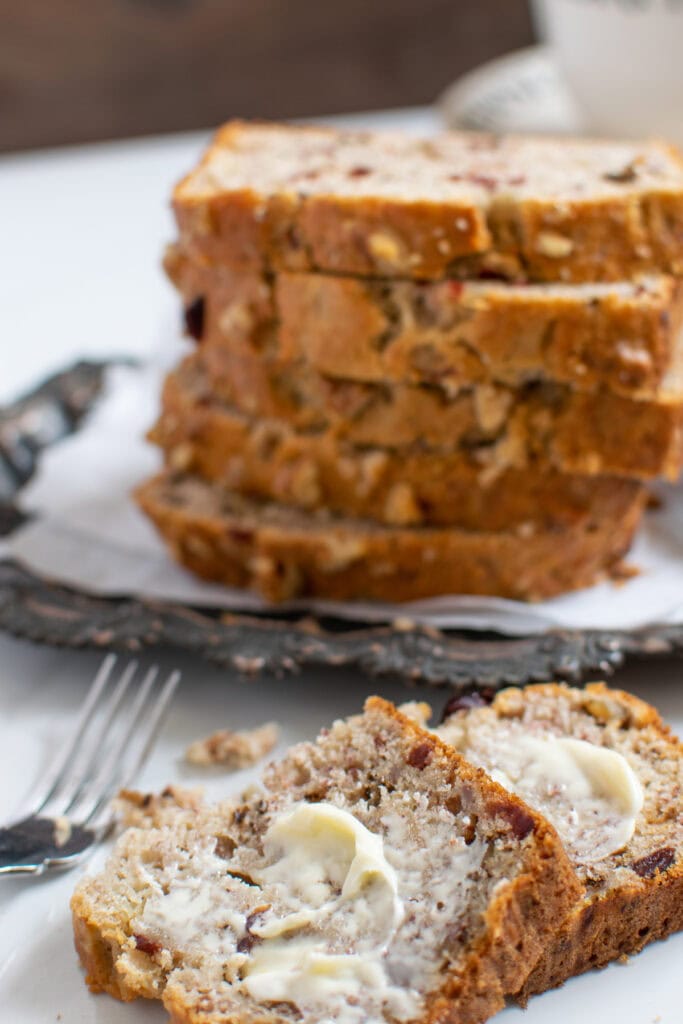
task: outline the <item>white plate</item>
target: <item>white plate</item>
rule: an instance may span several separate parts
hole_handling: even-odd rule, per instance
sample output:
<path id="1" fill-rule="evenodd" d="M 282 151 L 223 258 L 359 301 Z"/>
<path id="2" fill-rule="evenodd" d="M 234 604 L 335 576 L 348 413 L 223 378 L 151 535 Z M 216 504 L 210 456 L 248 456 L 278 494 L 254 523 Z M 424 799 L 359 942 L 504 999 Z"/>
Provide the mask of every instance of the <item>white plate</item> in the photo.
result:
<path id="1" fill-rule="evenodd" d="M 140 782 L 141 787 L 159 788 L 169 781 L 195 786 L 207 780 L 209 791 L 216 796 L 242 786 L 252 774 L 208 775 L 181 767 L 178 756 L 190 741 L 222 725 L 247 727 L 271 718 L 283 724 L 282 746 L 312 736 L 335 717 L 357 711 L 368 692 L 377 691 L 398 702 L 416 693 L 398 684 L 380 683 L 341 673 L 313 673 L 280 681 L 241 682 L 185 658 L 183 680 L 159 744 Z M 121 1005 L 108 997 L 87 994 L 72 946 L 67 902 L 80 871 L 41 880 L 0 880 L 0 1020 L 13 1024 L 41 1024 L 58 1020 L 65 1024 L 158 1024 L 167 1019 L 161 1007 L 145 1003 Z M 0 820 L 10 813 L 68 730 L 80 698 L 99 660 L 94 655 L 60 654 L 3 640 L 0 676 L 2 715 L 0 722 Z M 499 1015 L 500 1024 L 594 1024 L 617 1021 L 621 1024 L 679 1024 L 683 934 L 649 948 L 630 962 L 576 978 L 562 988 L 532 1001 L 526 1013 L 512 1007 Z M 679 730 L 683 733 L 683 692 L 677 665 L 657 670 L 657 682 L 652 680 L 653 668 L 633 666 L 620 681 L 655 702 Z M 445 697 L 435 692 L 432 703 L 440 709 Z"/>

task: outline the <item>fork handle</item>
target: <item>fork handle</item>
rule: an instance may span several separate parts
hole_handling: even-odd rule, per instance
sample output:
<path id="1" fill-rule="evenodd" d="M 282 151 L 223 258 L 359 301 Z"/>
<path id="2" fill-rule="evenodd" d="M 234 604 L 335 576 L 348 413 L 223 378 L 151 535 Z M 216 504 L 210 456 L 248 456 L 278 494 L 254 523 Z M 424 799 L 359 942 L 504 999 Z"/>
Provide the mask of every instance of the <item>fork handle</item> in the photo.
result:
<path id="1" fill-rule="evenodd" d="M 67 826 L 63 839 L 60 835 L 60 822 L 55 819 L 31 816 L 8 827 L 0 828 L 0 869 L 37 867 L 49 860 L 62 860 L 77 856 L 93 844 L 95 837 L 91 830 L 75 826 Z"/>

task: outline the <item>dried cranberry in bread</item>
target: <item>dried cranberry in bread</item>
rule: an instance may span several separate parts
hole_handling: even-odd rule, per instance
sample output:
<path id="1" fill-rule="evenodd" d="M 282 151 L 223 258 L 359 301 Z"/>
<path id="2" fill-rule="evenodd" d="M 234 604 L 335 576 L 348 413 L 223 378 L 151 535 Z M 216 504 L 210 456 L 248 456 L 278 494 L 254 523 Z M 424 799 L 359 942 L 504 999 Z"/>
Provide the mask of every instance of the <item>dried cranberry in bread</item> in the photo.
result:
<path id="1" fill-rule="evenodd" d="M 378 1024 L 404 1022 L 483 1024 L 520 986 L 580 890 L 554 830 L 546 821 L 384 700 L 371 698 L 362 714 L 324 730 L 315 743 L 301 744 L 265 773 L 263 788 L 227 805 L 164 814 L 157 827 L 131 828 L 120 838 L 103 873 L 80 882 L 72 901 L 76 945 L 92 988 L 128 1001 L 139 996 L 162 999 L 175 1024 L 283 1024 L 337 1021 L 341 1024 Z"/>
<path id="2" fill-rule="evenodd" d="M 585 891 L 558 931 L 523 988 L 521 1000 L 562 983 L 569 977 L 641 950 L 646 944 L 683 928 L 683 746 L 663 723 L 654 708 L 629 694 L 596 683 L 581 690 L 562 685 L 548 684 L 498 692 L 488 707 L 484 699 L 454 700 L 438 735 L 541 813 L 556 827 Z"/>
<path id="3" fill-rule="evenodd" d="M 267 600 L 278 601 L 299 597 L 320 597 L 343 600 L 362 599 L 397 602 L 451 593 L 490 595 L 526 600 L 545 598 L 595 583 L 615 568 L 627 550 L 642 513 L 643 499 L 640 493 L 624 503 L 620 515 L 615 516 L 613 502 L 595 503 L 591 516 L 573 526 L 536 531 L 522 539 L 516 531 L 489 532 L 443 527 L 388 527 L 363 520 L 335 517 L 325 512 L 307 513 L 280 505 L 258 502 L 191 475 L 168 472 L 138 487 L 135 498 L 180 563 L 203 578 L 256 591 Z"/>
<path id="4" fill-rule="evenodd" d="M 493 272 L 531 280 L 590 281 L 627 279 L 640 270 L 680 273 L 683 268 L 683 161 L 673 148 L 658 142 L 604 141 L 448 133 L 424 140 L 403 135 L 233 122 L 221 127 L 198 166 L 174 190 L 173 205 L 183 244 L 199 258 L 241 269 L 310 270 L 373 276 L 436 278 L 454 273 Z"/>

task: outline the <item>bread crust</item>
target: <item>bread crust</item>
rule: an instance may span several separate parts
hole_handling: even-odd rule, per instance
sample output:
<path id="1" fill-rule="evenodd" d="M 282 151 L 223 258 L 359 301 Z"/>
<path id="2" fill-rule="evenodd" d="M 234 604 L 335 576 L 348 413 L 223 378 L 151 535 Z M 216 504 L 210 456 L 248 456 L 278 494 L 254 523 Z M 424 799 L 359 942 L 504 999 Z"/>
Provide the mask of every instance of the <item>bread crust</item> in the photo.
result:
<path id="1" fill-rule="evenodd" d="M 198 167 L 179 183 L 173 194 L 173 207 L 183 243 L 198 257 L 242 269 L 308 270 L 365 275 L 429 279 L 472 272 L 470 257 L 518 279 L 545 281 L 587 281 L 628 279 L 638 272 L 682 271 L 683 179 L 679 154 L 663 144 L 612 146 L 597 142 L 587 145 L 597 164 L 581 193 L 575 186 L 539 197 L 524 189 L 524 171 L 561 148 L 568 164 L 582 177 L 580 153 L 587 153 L 586 143 L 554 139 L 497 138 L 453 133 L 424 141 L 401 142 L 407 183 L 411 183 L 412 161 L 444 161 L 443 182 L 450 178 L 454 184 L 432 201 L 397 194 L 391 198 L 373 193 L 371 184 L 345 194 L 305 187 L 308 171 L 316 175 L 315 160 L 309 166 L 301 144 L 317 136 L 329 162 L 350 138 L 363 144 L 379 163 L 385 160 L 386 143 L 380 135 L 231 122 L 219 129 Z M 299 154 L 300 183 L 276 182 L 257 190 L 248 171 L 225 188 L 220 181 L 220 162 L 239 164 L 241 150 L 260 143 L 267 163 L 269 140 L 291 153 Z M 485 174 L 492 155 L 497 165 L 508 165 L 502 180 Z M 469 170 L 461 177 L 458 157 L 451 154 L 461 152 Z M 643 179 L 657 163 L 663 170 Z M 627 161 L 627 166 L 612 166 L 614 160 Z"/>
<path id="2" fill-rule="evenodd" d="M 298 432 L 277 421 L 256 421 L 211 398 L 210 391 L 180 373 L 168 376 L 164 389 L 162 414 L 148 436 L 163 449 L 168 468 L 186 470 L 247 495 L 306 509 L 326 508 L 333 513 L 375 520 L 392 525 L 450 525 L 473 530 L 516 530 L 521 538 L 535 531 L 562 528 L 590 521 L 596 506 L 618 519 L 623 509 L 641 490 L 639 482 L 615 477 L 590 477 L 560 474 L 545 462 L 524 469 L 502 468 L 498 474 L 463 453 L 430 452 L 419 446 L 399 452 L 378 448 L 356 448 L 329 433 Z"/>
<path id="3" fill-rule="evenodd" d="M 453 749 L 400 713 L 392 704 L 375 696 L 366 702 L 362 726 L 371 735 L 385 737 L 390 731 L 398 735 L 404 757 L 418 745 L 426 763 L 449 782 L 474 813 L 490 822 L 490 832 L 509 834 L 519 850 L 519 870 L 491 899 L 484 914 L 484 926 L 466 954 L 444 976 L 443 988 L 428 993 L 420 1024 L 481 1024 L 504 1005 L 506 995 L 517 992 L 532 965 L 540 956 L 558 916 L 563 916 L 581 891 L 554 829 L 539 815 L 461 758 Z M 135 973 L 133 987 L 122 983 L 116 962 L 126 936 L 124 927 L 112 945 L 112 936 L 106 933 L 89 889 L 93 883 L 81 883 L 72 901 L 77 948 L 94 991 L 106 991 L 118 998 L 127 999 L 151 994 L 145 971 L 155 976 L 153 954 L 139 953 L 141 971 Z M 283 1017 L 275 1011 L 253 1009 L 246 1016 L 224 1006 L 209 990 L 192 1006 L 181 986 L 161 975 L 155 991 L 176 1024 L 282 1024 Z M 111 917 L 108 908 L 103 918 Z"/>
<path id="4" fill-rule="evenodd" d="M 595 508 L 591 521 L 561 530 L 538 531 L 522 541 L 514 531 L 492 533 L 443 528 L 382 527 L 362 521 L 299 513 L 281 506 L 262 505 L 194 477 L 169 472 L 142 485 L 135 493 L 136 501 L 156 527 L 177 560 L 199 576 L 233 586 L 251 588 L 270 602 L 312 596 L 341 600 L 362 599 L 397 602 L 450 593 L 493 595 L 522 600 L 537 600 L 596 583 L 613 569 L 628 549 L 642 512 L 641 495 L 624 504 L 621 516 L 603 515 Z"/>
<path id="5" fill-rule="evenodd" d="M 91 919 L 88 905 L 77 888 L 72 898 L 71 907 L 75 949 L 85 972 L 85 980 L 90 991 L 96 994 L 105 992 L 122 1002 L 129 1002 L 141 997 L 158 998 L 158 993 L 147 992 L 139 986 L 133 985 L 115 969 L 115 962 L 122 949 L 127 936 L 123 928 L 104 931 Z"/>
<path id="6" fill-rule="evenodd" d="M 636 884 L 623 888 L 606 898 L 596 898 L 579 906 L 570 914 L 549 944 L 548 951 L 518 994 L 517 999 L 524 1006 L 532 996 L 562 985 L 570 978 L 590 970 L 603 968 L 615 960 L 636 954 L 651 942 L 662 939 L 683 929 L 683 866 L 679 863 L 678 867 L 657 876 L 646 885 Z"/>
<path id="7" fill-rule="evenodd" d="M 323 375 L 373 383 L 429 383 L 452 388 L 495 380 L 518 387 L 536 378 L 568 383 L 582 391 L 603 388 L 631 397 L 661 399 L 679 387 L 683 372 L 683 283 L 673 278 L 648 279 L 637 287 L 545 289 L 545 287 L 451 280 L 439 282 L 376 280 L 308 273 L 281 273 L 273 277 L 195 263 L 177 246 L 168 247 L 164 267 L 188 306 L 199 299 L 203 305 L 202 344 L 236 353 L 264 350 L 285 361 L 302 360 Z"/>
<path id="8" fill-rule="evenodd" d="M 262 420 L 277 420 L 294 430 L 330 436 L 356 446 L 383 448 L 400 452 L 417 446 L 426 452 L 461 453 L 464 460 L 479 464 L 484 475 L 495 476 L 507 467 L 522 469 L 540 462 L 566 473 L 622 476 L 645 480 L 662 476 L 676 481 L 683 461 L 683 404 L 636 402 L 608 392 L 597 394 L 577 392 L 564 385 L 541 384 L 519 389 L 485 384 L 451 394 L 440 388 L 411 385 L 381 386 L 329 379 L 300 364 L 280 364 L 258 354 L 231 355 L 216 349 L 206 349 L 174 371 L 182 378 L 196 378 L 203 395 L 200 403 L 213 408 L 218 424 L 222 400 L 244 414 Z"/>

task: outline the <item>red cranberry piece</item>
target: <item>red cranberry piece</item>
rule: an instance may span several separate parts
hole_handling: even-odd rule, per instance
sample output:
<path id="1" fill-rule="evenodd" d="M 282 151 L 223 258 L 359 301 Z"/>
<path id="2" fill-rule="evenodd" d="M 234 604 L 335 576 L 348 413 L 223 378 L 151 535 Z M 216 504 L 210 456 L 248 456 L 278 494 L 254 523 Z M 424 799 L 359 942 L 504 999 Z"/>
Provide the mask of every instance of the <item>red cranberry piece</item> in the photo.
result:
<path id="1" fill-rule="evenodd" d="M 497 690 L 491 687 L 481 687 L 471 684 L 459 691 L 448 700 L 443 710 L 441 721 L 443 722 L 457 711 L 487 706 L 492 704 Z"/>
<path id="2" fill-rule="evenodd" d="M 432 759 L 433 753 L 433 749 L 430 743 L 426 742 L 422 742 L 414 746 L 410 751 L 407 758 L 407 763 L 412 767 L 422 770 L 429 764 Z"/>
<path id="3" fill-rule="evenodd" d="M 152 956 L 159 952 L 162 946 L 157 942 L 139 934 L 135 934 L 134 937 L 135 944 L 137 949 L 151 956 Z"/>
<path id="4" fill-rule="evenodd" d="M 535 821 L 533 817 L 524 807 L 511 803 L 494 804 L 490 809 L 491 813 L 503 818 L 509 825 L 514 837 L 520 841 L 526 838 L 533 830 L 535 825 Z"/>
<path id="5" fill-rule="evenodd" d="M 634 164 L 627 164 L 624 168 L 615 171 L 607 172 L 603 175 L 604 179 L 611 182 L 620 183 L 632 183 L 637 177 L 637 173 L 633 165 Z"/>
<path id="6" fill-rule="evenodd" d="M 495 178 L 490 176 L 479 174 L 472 174 L 468 176 L 468 180 L 475 184 L 480 186 L 488 191 L 493 191 L 496 187 L 499 181 Z"/>
<path id="7" fill-rule="evenodd" d="M 641 878 L 652 878 L 655 874 L 665 872 L 674 863 L 675 857 L 675 850 L 671 847 L 666 847 L 655 851 L 633 862 L 631 865 L 632 870 Z"/>
<path id="8" fill-rule="evenodd" d="M 184 308 L 184 323 L 186 333 L 197 341 L 202 341 L 204 330 L 205 308 L 205 301 L 203 296 L 199 296 Z"/>

